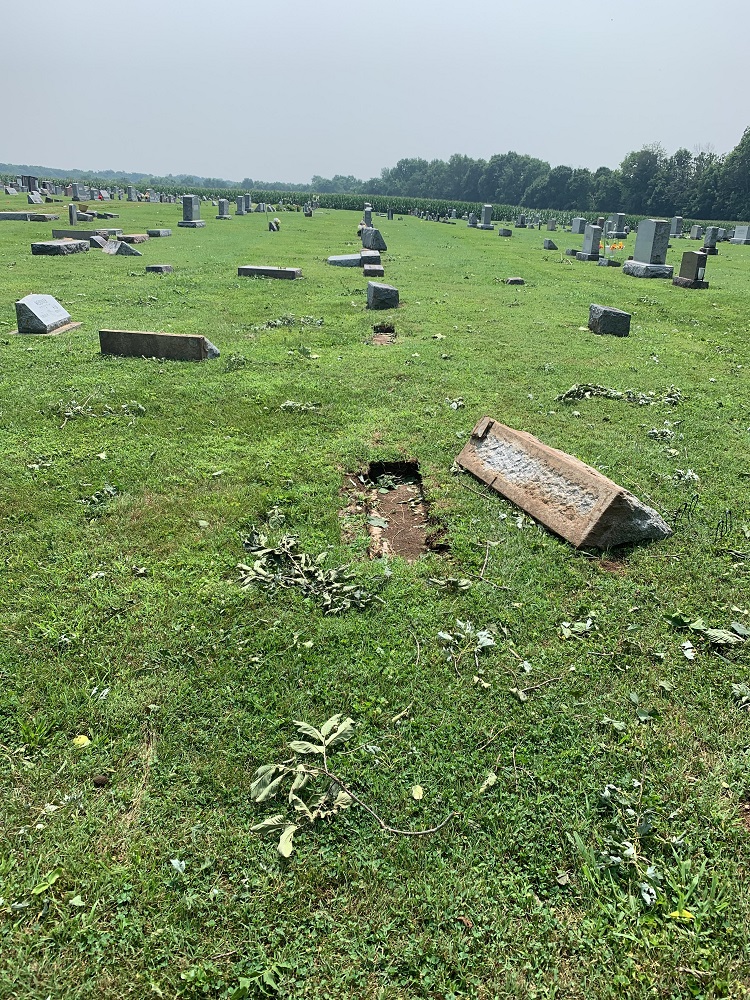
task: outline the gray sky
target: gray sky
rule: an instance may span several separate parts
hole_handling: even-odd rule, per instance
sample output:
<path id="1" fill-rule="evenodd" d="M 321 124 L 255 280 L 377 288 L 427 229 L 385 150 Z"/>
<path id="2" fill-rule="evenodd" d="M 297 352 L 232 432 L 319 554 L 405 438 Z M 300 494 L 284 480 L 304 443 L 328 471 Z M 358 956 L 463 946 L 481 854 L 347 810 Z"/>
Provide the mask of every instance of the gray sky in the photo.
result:
<path id="1" fill-rule="evenodd" d="M 281 0 L 276 4 L 227 0 L 126 0 L 35 0 L 33 9 L 8 0 L 0 13 L 1 61 L 0 161 L 51 166 L 306 182 L 314 175 L 353 174 L 366 180 L 403 157 L 448 158 L 454 151 L 482 158 L 511 149 L 570 166 L 616 166 L 629 151 L 659 140 L 670 154 L 680 147 L 709 146 L 722 154 L 736 145 L 749 121 L 747 70 L 750 0 L 381 0 Z"/>

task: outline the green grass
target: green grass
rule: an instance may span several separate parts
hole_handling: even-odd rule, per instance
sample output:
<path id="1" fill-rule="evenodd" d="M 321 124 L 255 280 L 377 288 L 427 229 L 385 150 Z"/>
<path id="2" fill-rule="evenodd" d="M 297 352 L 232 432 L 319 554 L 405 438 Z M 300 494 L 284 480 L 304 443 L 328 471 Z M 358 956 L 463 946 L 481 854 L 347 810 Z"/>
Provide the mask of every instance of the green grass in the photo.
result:
<path id="1" fill-rule="evenodd" d="M 31 257 L 29 244 L 50 235 L 50 225 L 0 222 L 1 631 L 0 997 L 65 998 L 281 996 L 314 998 L 737 997 L 749 995 L 748 833 L 741 804 L 750 791 L 748 717 L 732 700 L 731 684 L 750 681 L 747 644 L 719 648 L 674 628 L 664 617 L 678 609 L 712 627 L 750 626 L 748 506 L 750 250 L 725 244 L 708 265 L 709 291 L 690 292 L 542 251 L 543 232 L 515 231 L 512 238 L 408 218 L 383 224 L 386 279 L 401 291 L 398 313 L 367 313 L 361 272 L 327 267 L 325 257 L 355 249 L 357 213 L 284 214 L 278 235 L 257 215 L 219 223 L 207 205 L 205 230 L 178 230 L 179 206 L 130 204 L 114 202 L 124 232 L 171 226 L 174 236 L 143 245 L 143 258 L 114 258 L 95 252 L 64 258 Z M 576 552 L 451 465 L 474 424 L 485 413 L 592 463 L 673 521 L 675 511 L 698 495 L 669 540 L 597 559 Z M 410 839 L 384 834 L 358 806 L 299 835 L 289 861 L 249 828 L 285 804 L 254 805 L 248 791 L 255 768 L 284 759 L 296 718 L 318 725 L 338 711 L 354 717 L 358 737 L 337 766 L 359 795 L 393 826 L 417 828 L 458 816 L 436 836 Z M 433 521 L 449 547 L 412 564 L 368 562 L 363 514 L 342 521 L 344 473 L 401 458 L 418 459 Z M 238 588 L 241 538 L 276 506 L 286 519 L 266 529 L 273 541 L 292 531 L 311 555 L 328 550 L 327 567 L 351 562 L 362 585 L 382 598 L 367 609 L 329 618 L 296 592 Z M 633 779 L 657 817 L 657 836 L 644 836 L 638 864 L 663 876 L 650 909 L 625 862 L 611 876 L 597 866 L 605 838 L 632 839 L 635 825 L 623 809 L 619 824 L 599 808 L 599 794 L 611 783 L 633 796 Z M 205 333 L 223 357 L 201 364 L 101 357 L 96 333 L 100 327 Z M 14 338 L 14 300 L 30 292 L 52 293 L 84 327 L 57 338 Z M 673 384 L 684 396 L 676 407 L 595 399 L 559 404 L 554 397 L 582 381 L 661 395 Z M 495 630 L 496 646 L 453 669 L 437 636 L 460 620 Z M 630 339 L 596 337 L 584 330 L 591 301 L 616 306 L 634 314 Z M 241 280 L 235 268 L 252 263 L 302 266 L 304 281 Z M 398 338 L 390 348 L 369 345 L 372 323 L 395 318 Z M 559 625 L 590 618 L 595 627 L 578 639 L 563 639 Z M 471 577 L 473 586 L 457 593 L 428 584 L 431 578 Z M 285 400 L 320 404 L 313 412 L 281 412 Z M 150 262 L 174 264 L 172 276 L 145 275 Z M 553 679 L 520 701 L 509 692 Z M 698 484 L 676 480 L 677 468 L 696 472 Z M 670 442 L 647 436 L 673 422 Z M 668 262 L 696 244 L 676 240 Z M 73 401 L 91 413 L 64 421 Z M 257 329 L 291 313 L 294 325 Z M 680 646 L 689 637 L 698 653 L 691 663 Z M 526 278 L 523 288 L 501 283 L 512 274 Z M 561 249 L 582 239 L 556 233 Z M 101 503 L 80 503 L 110 485 Z M 490 771 L 498 781 L 478 794 Z"/>

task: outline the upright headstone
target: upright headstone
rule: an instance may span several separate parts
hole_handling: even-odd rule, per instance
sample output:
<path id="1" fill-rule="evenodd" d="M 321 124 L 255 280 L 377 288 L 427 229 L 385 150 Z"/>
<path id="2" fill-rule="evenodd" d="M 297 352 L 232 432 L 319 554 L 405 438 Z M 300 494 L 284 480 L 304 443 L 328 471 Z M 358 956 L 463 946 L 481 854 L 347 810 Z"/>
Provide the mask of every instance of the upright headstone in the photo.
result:
<path id="1" fill-rule="evenodd" d="M 678 216 L 672 217 L 670 228 L 670 238 L 679 238 L 682 236 L 683 218 Z"/>
<path id="2" fill-rule="evenodd" d="M 750 245 L 750 226 L 736 226 L 734 230 L 734 234 L 729 242 L 736 245 Z"/>
<path id="3" fill-rule="evenodd" d="M 482 210 L 482 222 L 476 227 L 485 230 L 494 230 L 494 226 L 492 223 L 492 216 L 493 206 L 490 204 L 484 204 Z"/>
<path id="4" fill-rule="evenodd" d="M 574 235 L 583 235 L 587 224 L 585 219 L 581 217 L 576 217 L 572 219 L 571 226 L 571 233 Z"/>
<path id="5" fill-rule="evenodd" d="M 368 228 L 372 227 L 372 208 L 367 204 L 364 209 L 364 218 L 365 224 Z"/>
<path id="6" fill-rule="evenodd" d="M 717 255 L 718 253 L 716 246 L 719 236 L 719 228 L 711 226 L 705 229 L 703 251 L 708 255 Z"/>
<path id="7" fill-rule="evenodd" d="M 245 216 L 245 204 L 244 195 L 238 195 L 236 202 L 236 216 Z"/>
<path id="8" fill-rule="evenodd" d="M 387 217 L 388 221 L 393 221 L 394 215 L 393 209 L 389 207 L 387 211 Z"/>
<path id="9" fill-rule="evenodd" d="M 78 220 L 78 216 L 77 209 L 75 204 L 71 203 L 68 207 L 69 207 L 69 224 L 72 226 L 76 225 Z"/>
<path id="10" fill-rule="evenodd" d="M 585 226 L 583 246 L 582 251 L 576 253 L 576 259 L 583 261 L 598 261 L 600 256 L 600 245 L 602 233 L 601 227 L 589 224 Z"/>
<path id="11" fill-rule="evenodd" d="M 77 183 L 72 183 L 71 187 L 72 189 L 71 195 L 74 201 L 79 201 L 81 198 L 80 185 Z"/>
<path id="12" fill-rule="evenodd" d="M 182 197 L 183 215 L 183 220 L 178 222 L 178 227 L 189 228 L 200 228 L 205 227 L 205 222 L 200 219 L 200 197 L 191 195 L 186 195 Z"/>
<path id="13" fill-rule="evenodd" d="M 637 232 L 633 260 L 627 260 L 623 266 L 623 273 L 638 277 L 649 278 L 672 278 L 674 268 L 665 264 L 669 240 L 669 233 L 670 223 L 665 220 L 642 219 L 639 224 Z"/>
<path id="14" fill-rule="evenodd" d="M 477 217 L 473 211 L 469 215 L 467 226 L 469 227 L 476 228 L 477 226 Z"/>
<path id="15" fill-rule="evenodd" d="M 693 225 L 690 230 L 690 238 L 697 240 L 702 238 L 703 234 L 703 228 L 698 225 Z"/>
<path id="16" fill-rule="evenodd" d="M 244 204 L 246 214 L 251 211 L 251 194 L 245 194 L 244 197 L 245 206 Z"/>
<path id="17" fill-rule="evenodd" d="M 546 227 L 548 231 L 556 231 L 556 219 L 549 219 Z"/>
<path id="18" fill-rule="evenodd" d="M 673 278 L 673 285 L 680 287 L 695 289 L 704 289 L 709 287 L 709 283 L 704 280 L 707 259 L 707 255 L 700 251 L 686 251 L 682 257 L 679 275 Z"/>
<path id="19" fill-rule="evenodd" d="M 516 223 L 515 228 L 527 228 L 526 218 L 525 214 L 520 214 L 517 219 Z"/>

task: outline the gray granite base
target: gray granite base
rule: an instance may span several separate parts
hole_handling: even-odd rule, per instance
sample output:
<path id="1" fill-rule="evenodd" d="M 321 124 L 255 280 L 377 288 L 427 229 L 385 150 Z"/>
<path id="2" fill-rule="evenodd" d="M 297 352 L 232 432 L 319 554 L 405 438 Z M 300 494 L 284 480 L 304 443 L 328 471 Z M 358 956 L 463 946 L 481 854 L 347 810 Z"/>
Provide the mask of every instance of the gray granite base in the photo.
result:
<path id="1" fill-rule="evenodd" d="M 202 228 L 206 226 L 206 222 L 202 220 L 195 220 L 193 221 L 180 221 L 177 223 L 178 227 L 185 228 L 194 228 L 192 229 Z"/>
<path id="2" fill-rule="evenodd" d="M 600 254 L 587 254 L 582 252 L 576 252 L 576 259 L 580 261 L 589 262 L 598 262 L 600 258 Z"/>
<path id="3" fill-rule="evenodd" d="M 695 280 L 678 276 L 673 278 L 672 284 L 675 286 L 688 289 L 707 289 L 709 286 L 709 282 L 695 279 Z"/>
<path id="4" fill-rule="evenodd" d="M 627 260 L 623 266 L 623 273 L 632 276 L 642 278 L 655 278 L 672 279 L 674 270 L 673 266 L 668 265 L 650 264 L 633 260 Z"/>

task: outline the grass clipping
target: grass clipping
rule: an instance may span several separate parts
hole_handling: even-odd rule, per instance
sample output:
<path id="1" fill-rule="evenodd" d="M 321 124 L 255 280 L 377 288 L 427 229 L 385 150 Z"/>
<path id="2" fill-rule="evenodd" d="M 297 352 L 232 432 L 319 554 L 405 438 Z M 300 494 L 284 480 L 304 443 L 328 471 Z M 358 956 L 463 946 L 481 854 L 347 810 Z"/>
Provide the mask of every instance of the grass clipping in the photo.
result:
<path id="1" fill-rule="evenodd" d="M 269 545 L 267 537 L 254 530 L 243 542 L 244 549 L 255 557 L 252 565 L 239 563 L 240 585 L 244 590 L 256 585 L 272 594 L 282 589 L 299 589 L 305 597 L 311 598 L 319 604 L 325 614 L 332 615 L 340 614 L 353 608 L 363 610 L 371 604 L 375 597 L 359 585 L 351 582 L 356 576 L 346 565 L 325 569 L 324 564 L 329 554 L 326 550 L 314 557 L 300 550 L 298 536 L 285 534 L 275 546 Z"/>

